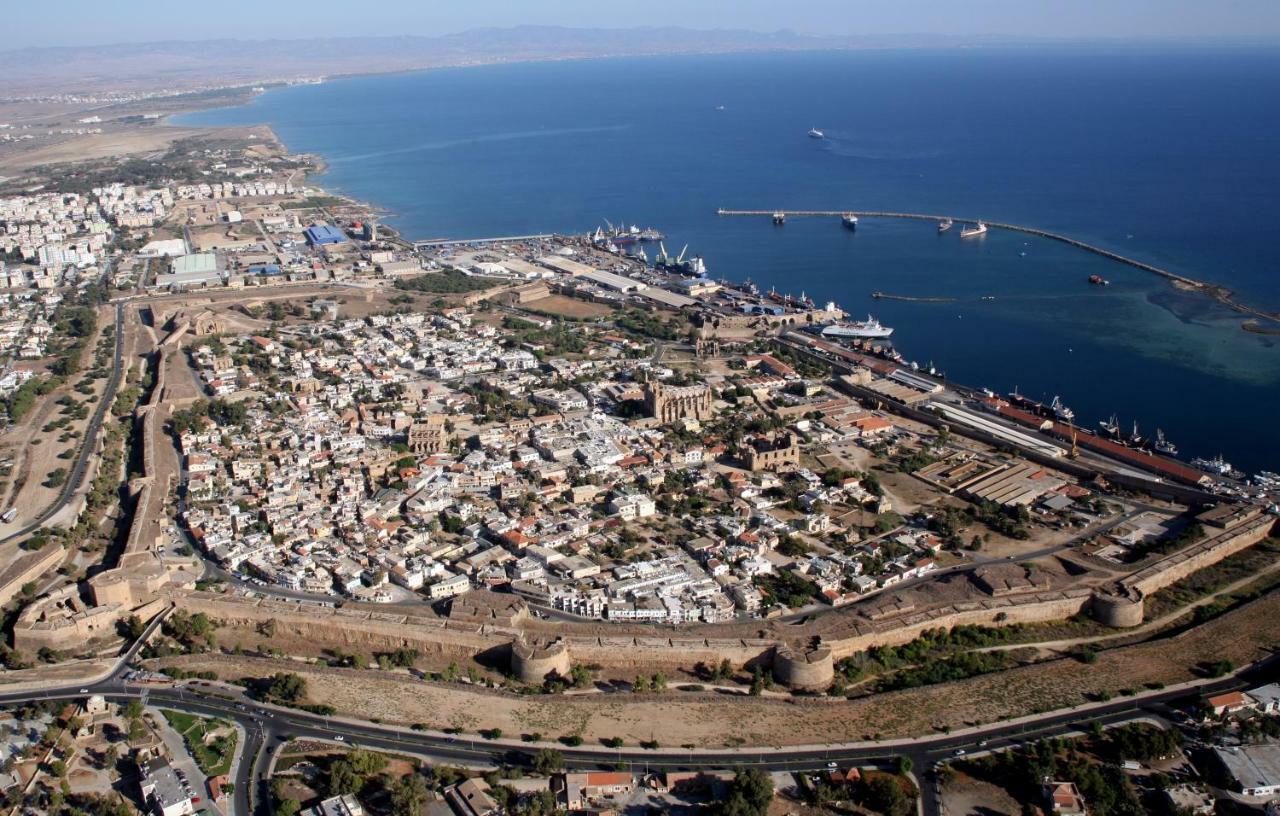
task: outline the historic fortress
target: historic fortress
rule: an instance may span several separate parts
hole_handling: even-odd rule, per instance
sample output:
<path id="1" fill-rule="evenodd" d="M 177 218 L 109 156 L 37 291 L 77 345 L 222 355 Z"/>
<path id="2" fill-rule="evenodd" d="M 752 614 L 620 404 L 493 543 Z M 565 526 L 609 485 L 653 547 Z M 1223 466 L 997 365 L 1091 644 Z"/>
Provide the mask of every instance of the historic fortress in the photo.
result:
<path id="1" fill-rule="evenodd" d="M 142 444 L 143 475 L 130 484 L 130 493 L 134 501 L 134 509 L 125 547 L 116 567 L 96 575 L 87 582 L 91 601 L 86 603 L 78 586 L 68 586 L 39 599 L 25 608 L 14 623 L 14 648 L 28 654 L 47 648 L 57 651 L 79 651 L 96 639 L 114 637 L 117 622 L 131 615 L 146 619 L 159 612 L 166 602 L 161 599 L 162 591 L 174 584 L 191 584 L 195 573 L 182 571 L 190 560 L 174 561 L 161 555 L 165 519 L 163 509 L 171 484 L 156 485 L 156 440 L 159 436 L 161 418 L 160 405 L 165 395 L 164 366 L 156 359 L 157 374 L 150 402 L 135 413 L 134 421 Z"/>
<path id="2" fill-rule="evenodd" d="M 628 671 L 689 668 L 699 662 L 714 665 L 725 659 L 736 667 L 764 667 L 780 683 L 800 690 L 821 691 L 832 683 L 836 661 L 876 646 L 906 644 L 927 630 L 965 625 L 995 626 L 1056 621 L 1085 613 L 1113 627 L 1133 627 L 1143 622 L 1143 597 L 1263 540 L 1272 530 L 1274 519 L 1252 513 L 1186 549 L 1164 557 L 1113 585 L 1053 589 L 1038 576 L 1012 564 L 983 567 L 964 579 L 979 590 L 976 596 L 929 608 L 917 608 L 909 597 L 886 593 L 870 602 L 824 616 L 811 626 L 826 622 L 827 630 L 817 633 L 807 625 L 783 636 L 765 622 L 757 637 L 729 637 L 727 628 L 741 625 L 708 626 L 677 633 L 641 626 L 617 627 L 617 634 L 598 634 L 611 626 L 533 621 L 522 600 L 506 594 L 476 592 L 457 598 L 448 618 L 436 617 L 428 610 L 406 612 L 366 605 L 331 608 L 306 603 L 250 599 L 170 588 L 161 595 L 189 612 L 203 612 L 225 624 L 252 627 L 272 620 L 276 632 L 350 649 L 371 650 L 414 648 L 424 654 L 459 660 L 474 659 L 507 668 L 522 683 L 537 684 L 552 676 L 567 677 L 575 662 Z"/>
<path id="3" fill-rule="evenodd" d="M 27 606 L 14 624 L 14 647 L 31 654 L 43 647 L 61 651 L 83 651 L 92 640 L 113 636 L 117 622 L 132 614 L 147 619 L 170 603 L 191 613 L 203 612 L 225 625 L 254 627 L 271 620 L 279 633 L 315 642 L 365 650 L 414 648 L 425 654 L 502 666 L 522 682 L 536 685 L 549 677 L 567 677 L 575 662 L 628 671 L 690 668 L 698 662 L 769 670 L 777 681 L 795 689 L 819 691 L 831 685 L 836 661 L 872 647 L 908 643 L 926 630 L 969 624 L 990 626 L 1057 621 L 1084 612 L 1113 627 L 1134 627 L 1143 621 L 1145 597 L 1266 538 L 1275 522 L 1255 506 L 1223 505 L 1199 516 L 1211 534 L 1197 543 L 1156 560 L 1111 585 L 1056 588 L 1043 576 L 1016 565 L 986 565 L 965 576 L 947 576 L 928 593 L 882 593 L 798 627 L 781 627 L 770 622 L 732 623 L 672 631 L 656 627 L 531 620 L 524 602 L 515 596 L 477 591 L 454 600 L 448 618 L 437 617 L 426 607 L 409 611 L 351 604 L 336 608 L 311 603 L 264 600 L 192 591 L 190 561 L 166 558 L 161 551 L 165 523 L 164 501 L 172 485 L 154 483 L 165 390 L 161 361 L 151 401 L 136 412 L 145 475 L 130 484 L 136 505 L 126 547 L 117 566 L 88 580 L 90 603 L 83 600 L 78 587 L 67 587 Z M 711 410 L 711 394 L 706 386 L 676 387 L 648 383 L 645 404 L 663 422 L 705 418 Z M 421 429 L 420 445 L 438 445 L 443 424 L 429 423 Z M 35 553 L 21 570 L 36 569 L 49 556 Z M 789 445 L 758 454 L 790 455 Z M 763 459 L 756 463 L 766 467 L 781 463 Z"/>

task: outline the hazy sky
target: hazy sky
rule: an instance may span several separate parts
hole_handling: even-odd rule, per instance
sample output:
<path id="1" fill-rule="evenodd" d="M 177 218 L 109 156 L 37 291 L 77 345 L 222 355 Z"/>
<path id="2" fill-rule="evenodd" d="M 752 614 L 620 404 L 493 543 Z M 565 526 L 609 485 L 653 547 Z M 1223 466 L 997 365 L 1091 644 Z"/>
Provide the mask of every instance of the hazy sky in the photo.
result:
<path id="1" fill-rule="evenodd" d="M 262 39 L 322 36 L 449 33 L 484 26 L 534 24 L 612 28 L 651 25 L 673 25 L 701 28 L 740 28 L 769 31 L 787 28 L 805 33 L 870 34 L 1024 35 L 1041 37 L 1246 38 L 1280 42 L 1280 0 L 908 0 L 537 0 L 251 0 L 216 0 L 204 3 L 176 3 L 172 0 L 53 0 L 12 4 L 5 13 L 8 36 L 0 48 L 222 38 Z"/>

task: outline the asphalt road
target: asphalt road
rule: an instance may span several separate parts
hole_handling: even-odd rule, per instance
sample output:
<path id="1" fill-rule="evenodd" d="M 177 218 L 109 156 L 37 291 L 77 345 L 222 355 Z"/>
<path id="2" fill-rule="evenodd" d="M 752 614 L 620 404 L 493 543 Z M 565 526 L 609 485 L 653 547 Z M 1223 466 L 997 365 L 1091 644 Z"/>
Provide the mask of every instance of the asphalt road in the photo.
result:
<path id="1" fill-rule="evenodd" d="M 123 323 L 124 303 L 116 303 L 115 345 L 112 370 L 106 387 L 85 431 L 83 442 L 57 500 L 26 526 L 0 540 L 0 544 L 22 538 L 33 533 L 64 508 L 81 485 L 91 456 L 97 455 L 97 438 L 106 414 L 114 400 L 123 372 Z"/>
<path id="2" fill-rule="evenodd" d="M 862 766 L 889 764 L 901 756 L 910 757 L 923 785 L 921 808 L 925 816 L 938 816 L 933 770 L 938 764 L 952 759 L 959 751 L 998 750 L 1049 737 L 1087 730 L 1094 721 L 1105 726 L 1143 717 L 1168 715 L 1173 708 L 1225 690 L 1242 689 L 1267 678 L 1280 655 L 1270 657 L 1235 676 L 1205 682 L 1194 688 L 1158 691 L 1119 699 L 1081 711 L 1050 712 L 1020 723 L 999 723 L 961 734 L 939 734 L 875 744 L 794 747 L 760 746 L 735 749 L 702 750 L 667 747 L 650 750 L 633 747 L 615 749 L 592 745 L 574 747 L 555 744 L 571 769 L 612 768 L 621 764 L 639 771 L 757 767 L 772 771 L 818 771 L 833 763 Z M 192 683 L 150 687 L 124 681 L 125 661 L 104 681 L 80 688 L 68 686 L 37 692 L 0 694 L 0 705 L 47 699 L 70 699 L 98 693 L 118 702 L 141 697 L 148 704 L 205 716 L 234 720 L 244 728 L 247 738 L 235 779 L 234 814 L 270 813 L 266 771 L 275 750 L 292 738 L 308 738 L 392 752 L 417 754 L 436 762 L 481 765 L 522 762 L 540 746 L 509 739 L 495 740 L 433 732 L 420 732 L 314 714 L 260 703 L 245 696 L 242 690 L 220 684 Z"/>

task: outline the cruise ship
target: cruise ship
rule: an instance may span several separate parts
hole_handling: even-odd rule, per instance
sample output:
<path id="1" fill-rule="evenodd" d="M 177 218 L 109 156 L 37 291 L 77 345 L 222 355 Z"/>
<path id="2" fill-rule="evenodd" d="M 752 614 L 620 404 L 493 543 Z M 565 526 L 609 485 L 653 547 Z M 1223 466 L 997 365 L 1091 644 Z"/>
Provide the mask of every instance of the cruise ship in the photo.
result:
<path id="1" fill-rule="evenodd" d="M 821 130 L 816 128 L 812 128 L 808 133 L 808 137 L 816 139 L 825 139 L 825 133 Z"/>
<path id="2" fill-rule="evenodd" d="M 983 222 L 978 221 L 974 227 L 963 228 L 960 234 L 962 238 L 976 237 L 983 235 L 988 231 L 988 227 Z"/>
<path id="3" fill-rule="evenodd" d="M 937 231 L 940 233 L 946 232 L 952 228 L 953 222 L 951 218 L 943 218 L 938 224 Z"/>
<path id="4" fill-rule="evenodd" d="M 883 325 L 873 317 L 869 316 L 866 321 L 841 321 L 805 327 L 810 331 L 824 337 L 837 338 L 885 339 L 891 336 L 894 329 Z"/>
<path id="5" fill-rule="evenodd" d="M 850 214 L 844 214 L 842 217 L 842 225 L 849 230 L 856 230 L 858 223 L 858 219 L 856 215 Z"/>

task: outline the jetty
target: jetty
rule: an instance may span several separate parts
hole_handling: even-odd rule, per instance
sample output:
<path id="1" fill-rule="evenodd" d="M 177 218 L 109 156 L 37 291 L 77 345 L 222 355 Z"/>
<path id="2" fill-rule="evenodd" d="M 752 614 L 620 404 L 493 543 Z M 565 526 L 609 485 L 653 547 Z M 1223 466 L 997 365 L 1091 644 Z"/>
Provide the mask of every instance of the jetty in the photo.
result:
<path id="1" fill-rule="evenodd" d="M 940 222 L 946 221 L 976 223 L 980 221 L 989 227 L 1031 235 L 1056 241 L 1141 270 L 1156 275 L 1169 281 L 1178 288 L 1206 295 L 1237 312 L 1280 323 L 1280 313 L 1266 311 L 1235 300 L 1233 291 L 1222 285 L 1191 278 L 1062 234 L 1034 227 L 951 215 L 878 211 L 838 210 L 825 211 L 813 210 L 734 210 L 721 208 L 716 211 L 719 216 L 772 216 L 780 214 L 786 217 L 840 217 L 852 215 L 862 218 L 888 218 Z"/>

